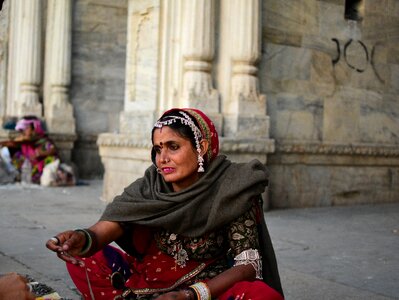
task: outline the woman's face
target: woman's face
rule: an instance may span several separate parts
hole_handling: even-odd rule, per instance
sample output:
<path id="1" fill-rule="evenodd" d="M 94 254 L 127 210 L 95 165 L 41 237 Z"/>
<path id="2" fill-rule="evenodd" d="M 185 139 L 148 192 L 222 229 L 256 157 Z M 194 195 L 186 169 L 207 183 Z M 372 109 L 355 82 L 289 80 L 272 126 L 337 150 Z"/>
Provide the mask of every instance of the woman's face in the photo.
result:
<path id="1" fill-rule="evenodd" d="M 33 130 L 32 126 L 28 125 L 23 131 L 23 133 L 22 133 L 25 138 L 29 138 L 33 136 L 34 132 L 34 128 Z"/>
<path id="2" fill-rule="evenodd" d="M 156 165 L 160 170 L 160 172 L 166 182 L 171 183 L 175 192 L 179 191 L 191 185 L 199 179 L 199 175 L 197 171 L 198 167 L 198 155 L 191 143 L 190 140 L 181 136 L 174 130 L 167 126 L 165 126 L 159 129 L 155 129 L 153 135 L 153 145 L 156 155 L 155 157 Z"/>

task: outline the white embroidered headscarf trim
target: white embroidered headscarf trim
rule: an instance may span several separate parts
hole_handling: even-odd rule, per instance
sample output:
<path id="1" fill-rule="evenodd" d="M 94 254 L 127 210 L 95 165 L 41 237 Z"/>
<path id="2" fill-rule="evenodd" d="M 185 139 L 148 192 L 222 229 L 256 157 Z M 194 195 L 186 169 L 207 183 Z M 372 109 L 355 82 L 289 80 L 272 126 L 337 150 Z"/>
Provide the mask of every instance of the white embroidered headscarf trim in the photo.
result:
<path id="1" fill-rule="evenodd" d="M 171 116 L 166 120 L 162 121 L 158 120 L 154 125 L 155 128 L 161 128 L 164 126 L 168 126 L 174 123 L 178 120 L 184 125 L 185 125 L 189 126 L 193 133 L 195 141 L 196 146 L 196 150 L 198 153 L 198 161 L 199 167 L 198 172 L 204 172 L 204 170 L 203 166 L 204 160 L 200 153 L 201 153 L 201 147 L 200 142 L 202 139 L 202 134 L 200 130 L 195 124 L 191 118 L 185 112 L 181 111 L 178 112 L 183 115 L 183 117 L 177 116 Z"/>

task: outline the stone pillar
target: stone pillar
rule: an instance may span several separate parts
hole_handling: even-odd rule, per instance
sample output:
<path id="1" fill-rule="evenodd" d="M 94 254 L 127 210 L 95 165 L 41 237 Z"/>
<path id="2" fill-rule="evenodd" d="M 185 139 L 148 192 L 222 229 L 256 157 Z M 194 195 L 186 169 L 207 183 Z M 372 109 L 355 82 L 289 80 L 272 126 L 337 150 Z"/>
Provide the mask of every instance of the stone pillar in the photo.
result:
<path id="1" fill-rule="evenodd" d="M 183 31 L 183 46 L 184 68 L 182 99 L 181 107 L 195 107 L 205 111 L 211 115 L 219 112 L 219 93 L 213 88 L 211 75 L 212 65 L 215 49 L 215 45 L 214 41 L 215 37 L 215 6 L 213 0 L 189 0 L 183 2 L 184 8 L 182 29 Z"/>
<path id="2" fill-rule="evenodd" d="M 2 5 L 2 9 L 0 12 L 0 128 L 2 128 L 4 120 L 5 122 L 7 104 L 6 99 L 7 74 L 8 54 L 9 32 L 10 24 L 9 26 L 10 20 L 10 1 L 5 1 Z"/>
<path id="3" fill-rule="evenodd" d="M 230 11 L 230 29 L 229 34 L 231 43 L 229 49 L 231 59 L 232 69 L 230 92 L 230 99 L 226 100 L 225 111 L 225 130 L 224 134 L 226 137 L 243 138 L 250 136 L 256 138 L 268 138 L 269 134 L 269 119 L 266 115 L 266 96 L 259 93 L 259 84 L 257 76 L 257 63 L 260 57 L 260 45 L 261 27 L 260 16 L 261 12 L 259 0 L 230 0 L 228 4 Z"/>
<path id="4" fill-rule="evenodd" d="M 20 19 L 20 13 L 21 9 L 18 7 L 22 4 L 17 0 L 11 0 L 5 3 L 9 3 L 10 20 L 8 34 L 9 32 L 8 51 L 7 80 L 6 96 L 5 115 L 8 116 L 17 116 L 17 114 L 19 103 L 19 79 L 18 64 L 19 60 L 16 58 L 20 56 L 21 49 L 18 44 L 20 35 L 19 32 L 21 25 L 19 21 Z"/>
<path id="5" fill-rule="evenodd" d="M 127 45 L 125 95 L 124 104 L 124 110 L 120 116 L 120 131 L 124 134 L 128 134 L 140 140 L 150 140 L 148 134 L 151 130 L 157 116 L 156 110 L 157 108 L 158 86 L 159 79 L 157 73 L 159 66 L 159 32 L 158 30 L 160 22 L 160 1 L 154 1 L 144 4 L 139 1 L 129 0 L 128 5 L 128 22 Z"/>
<path id="6" fill-rule="evenodd" d="M 98 136 L 97 143 L 105 172 L 104 177 L 103 199 L 110 202 L 116 194 L 120 194 L 126 186 L 136 179 L 142 176 L 151 163 L 151 131 L 158 116 L 157 108 L 159 104 L 159 80 L 160 40 L 161 32 L 168 29 L 161 27 L 161 5 L 170 4 L 170 1 L 143 1 L 129 0 L 128 5 L 127 55 L 126 62 L 126 76 L 124 110 L 120 115 L 120 133 L 103 133 Z"/>
<path id="7" fill-rule="evenodd" d="M 18 15 L 20 24 L 18 40 L 19 53 L 20 53 L 19 57 L 14 58 L 19 60 L 17 70 L 19 78 L 19 95 L 17 112 L 18 116 L 27 115 L 35 115 L 41 118 L 42 114 L 42 106 L 39 100 L 39 85 L 41 82 L 41 22 L 42 0 L 29 0 L 19 4 L 20 11 Z"/>
<path id="8" fill-rule="evenodd" d="M 45 117 L 48 129 L 51 133 L 60 133 L 75 134 L 75 121 L 73 115 L 73 108 L 69 100 L 68 91 L 71 79 L 71 29 L 72 7 L 72 0 L 49 0 L 48 3 L 46 50 L 45 97 Z"/>

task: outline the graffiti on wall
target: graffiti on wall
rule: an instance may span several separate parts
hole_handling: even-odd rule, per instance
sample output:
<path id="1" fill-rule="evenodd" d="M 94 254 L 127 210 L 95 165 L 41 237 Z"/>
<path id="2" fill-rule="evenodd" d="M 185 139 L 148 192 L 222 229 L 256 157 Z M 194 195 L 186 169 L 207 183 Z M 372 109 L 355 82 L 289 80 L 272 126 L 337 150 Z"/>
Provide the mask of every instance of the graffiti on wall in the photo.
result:
<path id="1" fill-rule="evenodd" d="M 356 40 L 350 39 L 344 43 L 342 47 L 340 41 L 336 38 L 330 39 L 335 43 L 336 47 L 336 56 L 332 60 L 333 65 L 336 65 L 342 58 L 346 65 L 350 68 L 359 73 L 364 73 L 370 64 L 373 71 L 380 82 L 384 83 L 384 81 L 378 72 L 375 66 L 375 53 L 378 43 L 373 45 L 370 52 L 369 49 L 365 44 L 365 43 L 360 40 Z M 357 51 L 357 55 L 362 57 L 366 63 L 360 65 L 351 59 L 351 56 L 348 55 L 348 49 L 355 44 L 359 45 L 358 49 L 362 49 Z"/>

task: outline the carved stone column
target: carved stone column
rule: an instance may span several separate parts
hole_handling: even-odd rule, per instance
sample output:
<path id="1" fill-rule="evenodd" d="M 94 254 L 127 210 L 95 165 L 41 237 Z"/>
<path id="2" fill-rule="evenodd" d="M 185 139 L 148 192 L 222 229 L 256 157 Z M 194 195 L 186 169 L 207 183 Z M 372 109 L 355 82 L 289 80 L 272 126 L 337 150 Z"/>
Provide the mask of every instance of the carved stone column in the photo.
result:
<path id="1" fill-rule="evenodd" d="M 45 95 L 45 117 L 49 131 L 55 133 L 60 133 L 75 134 L 75 121 L 73 115 L 73 108 L 69 100 L 68 90 L 71 79 L 71 29 L 72 7 L 72 0 L 48 0 L 48 7 L 46 51 L 46 65 L 45 84 L 46 88 Z"/>
<path id="2" fill-rule="evenodd" d="M 205 111 L 212 115 L 219 112 L 219 92 L 213 88 L 211 75 L 212 65 L 215 49 L 215 45 L 214 41 L 215 37 L 215 6 L 213 0 L 189 0 L 183 2 L 184 7 L 183 22 L 182 26 L 183 34 L 183 46 L 184 68 L 183 86 L 182 97 L 183 100 L 182 107 L 195 107 Z"/>
<path id="3" fill-rule="evenodd" d="M 8 53 L 9 33 L 10 24 L 9 26 L 10 20 L 10 1 L 5 1 L 0 12 L 0 127 L 1 129 L 5 120 L 7 106 L 6 97 L 7 75 Z"/>
<path id="4" fill-rule="evenodd" d="M 158 0 L 145 2 L 133 0 L 128 1 L 128 23 L 127 42 L 126 75 L 124 110 L 120 115 L 120 133 L 103 133 L 99 135 L 97 143 L 105 172 L 104 176 L 103 199 L 110 202 L 116 194 L 120 194 L 127 185 L 137 178 L 141 177 L 145 170 L 151 163 L 151 131 L 158 116 L 157 110 L 159 91 L 159 80 L 160 40 L 161 30 L 168 30 L 161 25 L 161 5 L 170 4 L 170 1 L 162 1 Z"/>
<path id="5" fill-rule="evenodd" d="M 230 11 L 230 23 L 230 51 L 232 67 L 232 73 L 230 89 L 230 99 L 226 101 L 225 112 L 225 118 L 226 124 L 224 133 L 226 137 L 243 138 L 250 136 L 256 138 L 268 138 L 269 126 L 269 119 L 266 115 L 266 96 L 259 93 L 259 84 L 257 76 L 258 69 L 256 65 L 260 57 L 260 34 L 261 30 L 260 17 L 260 0 L 232 0 L 228 3 Z"/>
<path id="6" fill-rule="evenodd" d="M 160 1 L 153 1 L 141 6 L 140 2 L 133 0 L 129 0 L 128 5 L 128 20 L 126 70 L 124 109 L 120 116 L 120 132 L 134 136 L 137 140 L 148 139 L 148 132 L 151 132 L 152 127 L 156 119 L 158 88 L 159 79 L 157 75 L 159 60 L 159 32 L 157 31 L 160 21 Z"/>
<path id="7" fill-rule="evenodd" d="M 20 55 L 17 59 L 19 60 L 17 71 L 19 75 L 19 103 L 17 111 L 19 116 L 30 114 L 42 117 L 42 106 L 39 100 L 39 85 L 41 82 L 41 14 L 42 8 L 41 6 L 42 0 L 31 0 L 29 1 L 24 1 L 19 6 L 20 11 L 18 15 L 20 24 L 18 40 L 18 46 L 20 50 Z"/>

